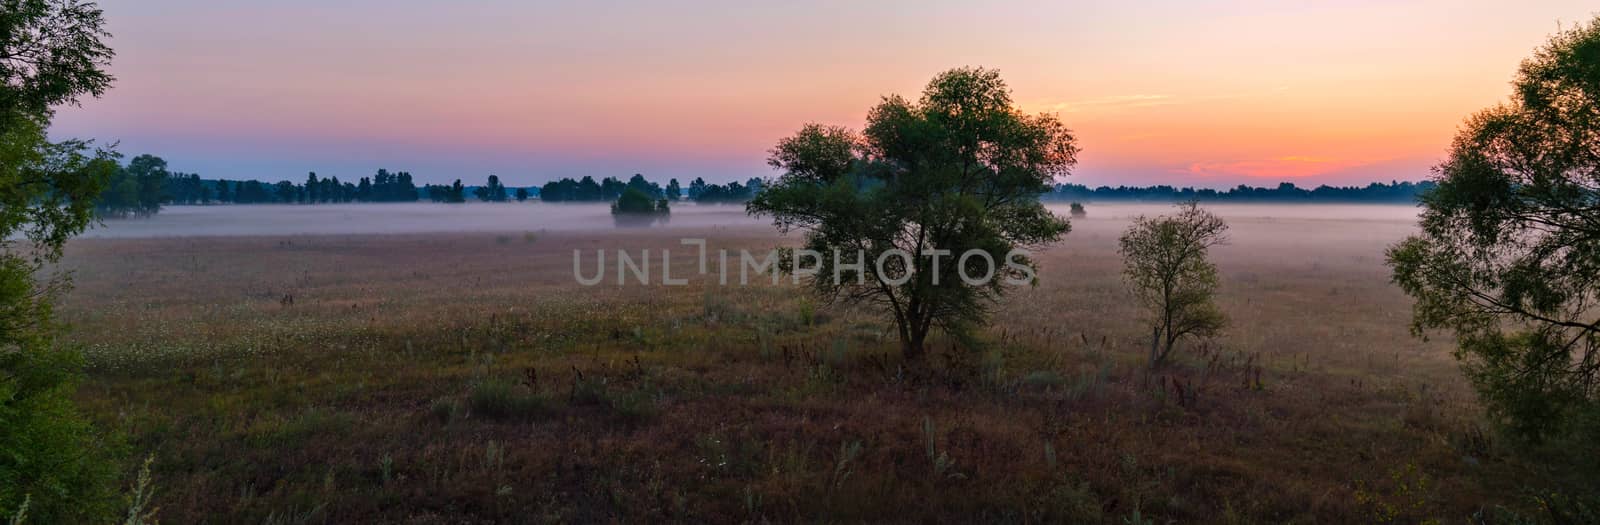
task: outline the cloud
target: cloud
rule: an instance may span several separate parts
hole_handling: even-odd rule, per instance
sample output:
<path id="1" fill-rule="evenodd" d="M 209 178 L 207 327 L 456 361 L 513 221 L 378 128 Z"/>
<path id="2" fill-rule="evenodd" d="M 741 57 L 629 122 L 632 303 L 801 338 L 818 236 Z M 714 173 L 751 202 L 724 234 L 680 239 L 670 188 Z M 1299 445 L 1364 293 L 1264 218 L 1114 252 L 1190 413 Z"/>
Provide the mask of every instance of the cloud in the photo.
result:
<path id="1" fill-rule="evenodd" d="M 1116 95 L 1076 101 L 1033 104 L 1027 105 L 1040 111 L 1053 112 L 1074 113 L 1084 111 L 1115 110 L 1171 105 L 1178 103 L 1173 96 L 1161 94 L 1134 94 L 1130 95 Z"/>
<path id="2" fill-rule="evenodd" d="M 1377 161 L 1371 161 L 1315 156 L 1292 155 L 1271 158 L 1218 161 L 1202 161 L 1192 163 L 1182 171 L 1193 175 L 1210 177 L 1223 176 L 1240 176 L 1266 178 L 1298 178 L 1319 176 L 1370 164 Z"/>
<path id="3" fill-rule="evenodd" d="M 1288 87 L 1280 86 L 1269 89 L 1253 92 L 1191 96 L 1181 97 L 1168 94 L 1141 94 L 1113 95 L 1074 101 L 1022 104 L 1026 108 L 1048 112 L 1075 113 L 1089 111 L 1112 111 L 1184 104 L 1209 101 L 1259 98 L 1276 95 L 1288 91 Z"/>

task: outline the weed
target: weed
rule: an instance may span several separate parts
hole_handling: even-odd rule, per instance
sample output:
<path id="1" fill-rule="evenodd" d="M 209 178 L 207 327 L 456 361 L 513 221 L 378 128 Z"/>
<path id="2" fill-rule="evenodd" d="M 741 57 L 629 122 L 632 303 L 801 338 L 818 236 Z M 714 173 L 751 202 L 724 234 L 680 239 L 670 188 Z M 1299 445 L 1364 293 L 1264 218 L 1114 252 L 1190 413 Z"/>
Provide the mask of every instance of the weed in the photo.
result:
<path id="1" fill-rule="evenodd" d="M 1111 362 L 1106 362 L 1093 371 L 1087 370 L 1082 371 L 1077 381 L 1072 384 L 1065 392 L 1067 399 L 1077 401 L 1089 398 L 1098 398 L 1108 380 L 1111 369 Z"/>
<path id="2" fill-rule="evenodd" d="M 380 478 L 384 485 L 388 485 L 393 479 L 393 469 L 394 461 L 391 454 L 386 453 L 381 459 L 379 464 Z"/>
<path id="3" fill-rule="evenodd" d="M 652 419 L 659 415 L 660 411 L 655 398 L 646 387 L 627 390 L 607 397 L 608 405 L 614 414 L 630 421 L 643 421 Z"/>
<path id="4" fill-rule="evenodd" d="M 1022 384 L 1030 388 L 1036 389 L 1047 390 L 1060 387 L 1065 384 L 1066 380 L 1059 374 L 1053 371 L 1045 370 L 1039 370 L 1028 373 L 1022 380 Z"/>
<path id="5" fill-rule="evenodd" d="M 154 491 L 154 486 L 151 479 L 150 466 L 153 460 L 153 456 L 146 458 L 138 473 L 133 487 L 126 499 L 128 508 L 123 525 L 140 525 L 154 523 L 154 516 L 158 509 L 152 506 Z"/>
<path id="6" fill-rule="evenodd" d="M 1433 519 L 1424 519 L 1419 516 L 1425 507 L 1432 494 L 1432 482 L 1427 474 L 1420 471 L 1414 463 L 1407 463 L 1390 471 L 1387 480 L 1388 489 L 1372 486 L 1362 481 L 1356 481 L 1355 500 L 1368 508 L 1374 523 L 1420 522 L 1425 523 L 1438 523 Z"/>
<path id="7" fill-rule="evenodd" d="M 851 466 L 852 461 L 859 457 L 862 451 L 862 446 L 860 441 L 852 441 L 848 443 L 841 443 L 840 450 L 835 460 L 835 467 L 833 471 L 831 486 L 835 489 L 841 488 L 843 484 L 847 481 L 852 473 Z"/>
<path id="8" fill-rule="evenodd" d="M 447 425 L 459 418 L 461 409 L 459 403 L 452 399 L 444 398 L 440 398 L 433 401 L 430 408 L 430 415 L 441 424 Z"/>
<path id="9" fill-rule="evenodd" d="M 1053 485 L 1036 501 L 1034 509 L 1034 521 L 1062 523 L 1103 523 L 1102 506 L 1087 483 L 1075 483 L 1061 482 Z"/>
<path id="10" fill-rule="evenodd" d="M 526 393 L 519 390 L 512 382 L 495 379 L 486 379 L 475 384 L 468 398 L 468 404 L 472 414 L 494 420 L 505 420 L 534 417 L 547 411 L 548 405 L 547 399 L 535 393 Z"/>
<path id="11" fill-rule="evenodd" d="M 940 478 L 960 479 L 965 477 L 960 473 L 955 471 L 956 466 L 955 461 L 949 458 L 947 452 L 938 450 L 936 444 L 936 430 L 930 417 L 925 416 L 923 430 L 926 440 L 926 453 L 932 467 L 933 473 Z"/>
<path id="12" fill-rule="evenodd" d="M 28 509 L 31 503 L 31 495 L 25 495 L 23 500 L 14 514 L 8 521 L 8 525 L 22 525 L 26 518 Z"/>
<path id="13" fill-rule="evenodd" d="M 321 515 L 326 507 L 326 503 L 320 503 L 303 510 L 297 505 L 281 511 L 273 511 L 262 521 L 263 525 L 294 525 L 307 524 L 324 521 L 317 519 Z"/>
<path id="14" fill-rule="evenodd" d="M 484 451 L 483 467 L 486 472 L 499 472 L 503 469 L 505 461 L 505 450 L 502 444 L 491 439 L 484 447 Z"/>

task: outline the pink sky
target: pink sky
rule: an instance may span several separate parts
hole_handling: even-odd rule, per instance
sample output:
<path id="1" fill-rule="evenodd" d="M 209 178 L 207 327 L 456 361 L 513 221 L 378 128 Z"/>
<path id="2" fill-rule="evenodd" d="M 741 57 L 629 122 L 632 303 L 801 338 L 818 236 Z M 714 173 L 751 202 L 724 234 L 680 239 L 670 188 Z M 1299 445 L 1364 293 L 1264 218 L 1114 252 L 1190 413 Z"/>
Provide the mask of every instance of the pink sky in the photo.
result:
<path id="1" fill-rule="evenodd" d="M 308 170 L 352 180 L 382 167 L 409 170 L 424 182 L 479 181 L 494 172 L 514 185 L 532 185 L 561 176 L 645 175 L 722 181 L 772 175 L 763 162 L 766 148 L 808 120 L 855 127 L 882 94 L 915 95 L 940 70 L 966 65 L 999 68 L 1025 110 L 1057 112 L 1079 134 L 1084 150 L 1072 182 L 1117 185 L 1351 184 L 1426 177 L 1464 116 L 1505 99 L 1515 66 L 1559 26 L 1592 18 L 1595 8 L 1578 1 L 1500 2 L 1120 2 L 1125 5 L 1048 2 L 818 2 L 814 3 L 704 2 L 342 1 L 225 2 L 212 0 L 105 0 L 119 81 L 106 98 L 60 112 L 55 134 L 120 141 L 123 153 L 154 153 L 167 159 L 173 168 L 213 178 L 302 179 Z"/>

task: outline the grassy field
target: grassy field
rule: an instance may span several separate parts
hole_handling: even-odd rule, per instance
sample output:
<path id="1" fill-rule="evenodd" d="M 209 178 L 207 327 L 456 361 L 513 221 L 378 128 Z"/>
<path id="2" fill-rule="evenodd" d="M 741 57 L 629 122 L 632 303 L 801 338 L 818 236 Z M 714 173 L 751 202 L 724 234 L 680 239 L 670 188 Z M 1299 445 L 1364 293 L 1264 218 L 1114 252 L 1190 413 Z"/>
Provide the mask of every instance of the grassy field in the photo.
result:
<path id="1" fill-rule="evenodd" d="M 674 250 L 674 271 L 696 265 L 678 236 L 709 237 L 712 250 L 796 242 L 750 226 L 693 230 L 129 239 L 87 239 L 74 242 L 65 263 L 78 277 L 62 311 L 90 365 L 80 401 L 103 426 L 122 430 L 135 453 L 152 455 L 161 520 L 168 523 L 529 522 L 1127 522 L 1306 523 L 1462 521 L 1487 505 L 1525 505 L 1518 491 L 1539 481 L 1540 471 L 1500 452 L 1443 338 L 1425 342 L 1408 335 L 1409 300 L 1389 283 L 1381 250 L 1411 230 L 1405 221 L 1235 218 L 1232 244 L 1213 253 L 1222 273 L 1222 306 L 1234 321 L 1226 336 L 1208 345 L 1185 347 L 1175 366 L 1149 374 L 1144 367 L 1149 331 L 1122 286 L 1114 239 L 1126 221 L 1090 218 L 1044 255 L 1038 287 L 1018 290 L 998 308 L 984 350 L 963 351 L 941 341 L 929 367 L 906 367 L 885 317 L 817 302 L 792 285 L 725 287 L 696 278 L 687 286 L 577 286 L 573 277 L 573 249 Z"/>

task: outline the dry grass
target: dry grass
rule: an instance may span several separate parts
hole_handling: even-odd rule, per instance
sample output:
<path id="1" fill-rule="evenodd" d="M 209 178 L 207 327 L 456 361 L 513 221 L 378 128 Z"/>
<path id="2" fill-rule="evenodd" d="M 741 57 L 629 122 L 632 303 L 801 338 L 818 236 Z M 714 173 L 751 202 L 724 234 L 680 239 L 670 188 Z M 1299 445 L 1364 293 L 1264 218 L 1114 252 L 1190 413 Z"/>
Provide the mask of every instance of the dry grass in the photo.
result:
<path id="1" fill-rule="evenodd" d="M 1114 243 L 1123 221 L 1078 220 L 1068 241 L 1043 254 L 1040 287 L 1018 291 L 998 311 L 984 352 L 962 353 L 942 342 L 929 370 L 903 366 L 883 318 L 817 303 L 791 286 L 577 286 L 572 277 L 572 250 L 675 248 L 674 270 L 692 268 L 691 249 L 676 246 L 678 233 L 710 237 L 712 247 L 762 247 L 789 241 L 749 228 L 674 233 L 670 239 L 643 232 L 264 237 L 78 241 L 65 264 L 77 270 L 77 288 L 63 307 L 92 368 L 80 398 L 105 424 L 125 429 L 135 449 L 153 454 L 161 520 L 169 522 L 277 522 L 800 521 L 1060 521 L 1120 523 L 1135 512 L 1159 522 L 1330 523 L 1374 521 L 1382 507 L 1401 509 L 1401 523 L 1435 516 L 1456 523 L 1487 504 L 1511 504 L 1534 475 L 1481 436 L 1477 407 L 1443 340 L 1425 343 L 1406 334 L 1409 300 L 1388 284 L 1380 251 L 1408 230 L 1401 222 L 1235 220 L 1233 244 L 1214 253 L 1223 274 L 1223 307 L 1235 320 L 1227 336 L 1206 348 L 1189 347 L 1171 368 L 1152 375 L 1142 369 L 1148 333 L 1122 288 Z"/>

